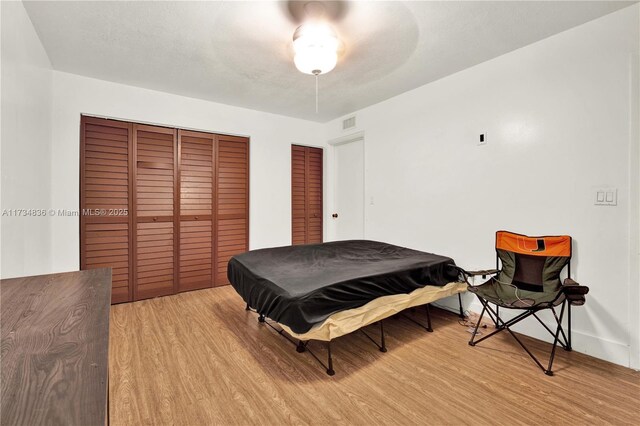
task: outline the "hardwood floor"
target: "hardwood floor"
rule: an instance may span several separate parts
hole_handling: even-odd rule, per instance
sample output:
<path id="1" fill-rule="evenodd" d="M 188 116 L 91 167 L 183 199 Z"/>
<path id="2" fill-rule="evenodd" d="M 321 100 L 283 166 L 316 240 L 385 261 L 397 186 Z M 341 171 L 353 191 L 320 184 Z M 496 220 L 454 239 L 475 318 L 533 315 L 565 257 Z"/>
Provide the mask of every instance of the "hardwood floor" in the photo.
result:
<path id="1" fill-rule="evenodd" d="M 332 347 L 336 375 L 330 378 L 308 353 L 297 353 L 294 347 L 265 325 L 258 323 L 256 313 L 244 311 L 244 303 L 230 286 L 127 304 L 113 306 L 111 314 L 110 367 L 110 418 L 113 425 L 150 424 L 198 425 L 203 424 L 237 425 L 326 424 L 596 424 L 636 424 L 640 414 L 640 373 L 574 352 L 559 350 L 554 367 L 555 377 L 546 377 L 508 335 L 497 336 L 475 347 L 467 346 L 469 335 L 453 314 L 436 309 L 432 310 L 434 333 L 428 333 L 405 318 L 384 320 L 388 352 L 383 354 L 360 332 L 334 340 Z M 313 341 L 309 346 L 322 359 L 326 359 L 325 344 Z M 540 353 L 551 345 L 524 338 Z M 378 336 L 378 327 L 373 325 L 366 329 L 373 336 Z"/>

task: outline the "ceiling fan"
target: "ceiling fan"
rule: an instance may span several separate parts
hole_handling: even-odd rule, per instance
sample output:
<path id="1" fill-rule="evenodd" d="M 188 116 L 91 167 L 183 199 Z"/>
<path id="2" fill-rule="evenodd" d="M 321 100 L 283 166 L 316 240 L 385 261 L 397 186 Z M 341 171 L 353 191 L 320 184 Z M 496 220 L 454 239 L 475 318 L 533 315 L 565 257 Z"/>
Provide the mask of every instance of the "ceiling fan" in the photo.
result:
<path id="1" fill-rule="evenodd" d="M 326 2 L 318 1 L 303 2 L 297 1 L 288 1 L 288 7 L 289 13 L 296 23 L 300 23 L 293 35 L 294 63 L 299 72 L 316 76 L 316 114 L 318 110 L 318 77 L 329 72 L 334 69 L 337 63 L 338 53 L 343 46 L 332 24 L 344 15 L 346 11 L 346 1 L 330 1 Z"/>

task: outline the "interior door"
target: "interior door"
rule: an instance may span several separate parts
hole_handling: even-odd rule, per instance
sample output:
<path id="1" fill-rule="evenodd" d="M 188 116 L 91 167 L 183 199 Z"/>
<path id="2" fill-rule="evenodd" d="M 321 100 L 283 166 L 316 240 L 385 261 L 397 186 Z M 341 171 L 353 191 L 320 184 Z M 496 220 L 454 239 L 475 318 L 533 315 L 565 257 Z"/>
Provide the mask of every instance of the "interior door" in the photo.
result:
<path id="1" fill-rule="evenodd" d="M 364 239 L 364 139 L 359 139 L 334 146 L 335 172 L 335 210 L 333 214 L 334 235 L 336 240 Z"/>
<path id="2" fill-rule="evenodd" d="M 293 145 L 291 158 L 292 170 L 291 180 L 292 184 L 292 245 L 302 244 L 321 243 L 323 239 L 323 149 Z"/>
<path id="3" fill-rule="evenodd" d="M 178 146 L 180 170 L 180 228 L 179 251 L 179 276 L 178 291 L 185 291 L 213 287 L 213 193 L 215 161 L 214 149 L 216 141 L 216 136 L 212 134 L 192 131 L 178 130 Z"/>
<path id="4" fill-rule="evenodd" d="M 134 209 L 135 249 L 135 274 L 134 299 L 136 300 L 172 294 L 177 291 L 177 243 L 179 236 L 175 211 L 178 207 L 175 197 L 175 189 L 177 185 L 177 146 L 176 129 L 134 124 L 133 134 L 136 165 L 134 169 L 135 175 Z"/>
<path id="5" fill-rule="evenodd" d="M 306 149 L 302 146 L 292 145 L 291 159 L 292 169 L 291 173 L 292 183 L 292 245 L 306 244 L 307 239 L 307 228 L 306 193 L 307 189 L 306 158 Z"/>

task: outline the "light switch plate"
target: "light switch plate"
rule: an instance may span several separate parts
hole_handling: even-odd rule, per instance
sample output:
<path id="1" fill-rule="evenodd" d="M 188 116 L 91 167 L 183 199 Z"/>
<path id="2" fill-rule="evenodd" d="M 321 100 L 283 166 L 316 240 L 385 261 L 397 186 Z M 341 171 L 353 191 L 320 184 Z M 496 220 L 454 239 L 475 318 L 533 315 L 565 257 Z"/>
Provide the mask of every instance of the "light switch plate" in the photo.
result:
<path id="1" fill-rule="evenodd" d="M 617 206 L 617 188 L 603 187 L 594 189 L 594 205 L 605 206 Z"/>

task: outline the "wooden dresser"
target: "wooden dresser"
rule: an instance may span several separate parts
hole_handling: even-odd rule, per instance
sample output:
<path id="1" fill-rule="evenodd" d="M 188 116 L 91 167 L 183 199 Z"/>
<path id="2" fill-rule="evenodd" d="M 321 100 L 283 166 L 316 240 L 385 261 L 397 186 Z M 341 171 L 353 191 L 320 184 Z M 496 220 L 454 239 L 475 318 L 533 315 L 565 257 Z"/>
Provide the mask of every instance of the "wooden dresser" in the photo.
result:
<path id="1" fill-rule="evenodd" d="M 108 423 L 108 371 L 109 315 L 111 292 L 111 268 L 104 268 L 84 271 L 0 280 L 1 371 L 0 405 L 0 425 L 103 425 Z"/>

